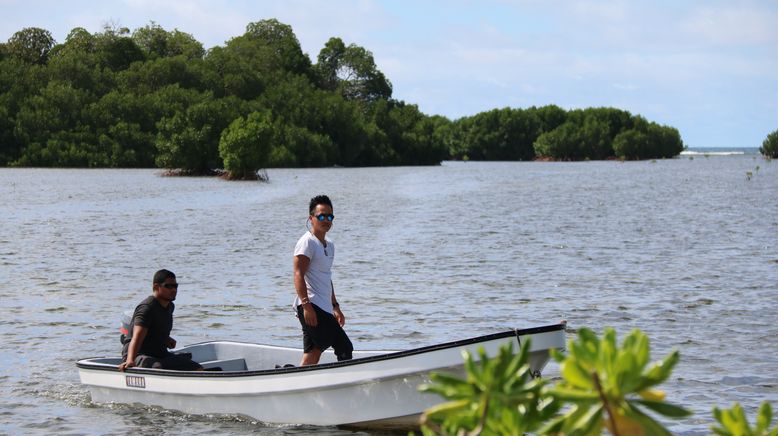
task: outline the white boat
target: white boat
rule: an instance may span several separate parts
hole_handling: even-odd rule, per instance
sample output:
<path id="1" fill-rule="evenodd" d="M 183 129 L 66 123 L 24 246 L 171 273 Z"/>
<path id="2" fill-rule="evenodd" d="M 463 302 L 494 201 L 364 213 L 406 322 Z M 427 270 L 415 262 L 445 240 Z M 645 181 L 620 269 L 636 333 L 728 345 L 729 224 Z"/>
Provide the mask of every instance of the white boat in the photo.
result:
<path id="1" fill-rule="evenodd" d="M 194 414 L 244 415 L 268 424 L 342 425 L 360 427 L 392 427 L 407 428 L 417 426 L 420 413 L 444 399 L 432 393 L 421 393 L 416 389 L 420 384 L 429 382 L 430 371 L 464 374 L 462 351 L 469 350 L 476 358 L 479 347 L 483 347 L 489 356 L 494 356 L 502 344 L 513 342 L 516 352 L 524 341 L 530 339 L 530 364 L 534 375 L 539 376 L 549 359 L 549 349 L 564 349 L 564 323 L 525 329 L 519 329 L 403 351 L 355 351 L 353 360 L 337 362 L 331 351 L 323 353 L 320 364 L 301 367 L 282 367 L 286 364 L 299 362 L 302 353 L 301 349 L 225 341 L 213 341 L 188 346 L 174 351 L 192 353 L 193 359 L 206 368 L 220 367 L 223 371 L 178 371 L 138 368 L 131 368 L 123 372 L 118 371 L 119 357 L 90 358 L 77 361 L 81 382 L 89 388 L 93 403 L 137 403 Z"/>

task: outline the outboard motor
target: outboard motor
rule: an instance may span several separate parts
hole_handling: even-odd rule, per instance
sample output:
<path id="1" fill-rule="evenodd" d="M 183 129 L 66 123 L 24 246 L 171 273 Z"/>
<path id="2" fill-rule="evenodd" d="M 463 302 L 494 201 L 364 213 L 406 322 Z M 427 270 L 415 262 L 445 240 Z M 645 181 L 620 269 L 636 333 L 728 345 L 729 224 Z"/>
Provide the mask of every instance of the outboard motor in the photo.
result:
<path id="1" fill-rule="evenodd" d="M 129 344 L 131 340 L 134 325 L 133 324 L 133 319 L 134 311 L 127 310 L 122 313 L 121 319 L 120 334 L 121 332 L 120 340 L 123 345 Z"/>

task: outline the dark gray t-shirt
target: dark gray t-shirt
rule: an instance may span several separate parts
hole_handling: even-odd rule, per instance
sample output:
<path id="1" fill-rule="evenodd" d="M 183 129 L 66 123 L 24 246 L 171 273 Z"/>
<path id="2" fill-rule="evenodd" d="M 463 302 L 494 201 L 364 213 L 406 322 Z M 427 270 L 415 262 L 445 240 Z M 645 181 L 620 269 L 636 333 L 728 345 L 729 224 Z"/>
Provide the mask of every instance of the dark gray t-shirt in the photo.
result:
<path id="1" fill-rule="evenodd" d="M 133 317 L 133 324 L 148 328 L 147 334 L 142 344 L 138 353 L 140 355 L 146 355 L 161 358 L 170 354 L 166 347 L 166 343 L 172 330 L 174 305 L 172 302 L 165 309 L 152 295 L 145 299 L 136 307 Z"/>

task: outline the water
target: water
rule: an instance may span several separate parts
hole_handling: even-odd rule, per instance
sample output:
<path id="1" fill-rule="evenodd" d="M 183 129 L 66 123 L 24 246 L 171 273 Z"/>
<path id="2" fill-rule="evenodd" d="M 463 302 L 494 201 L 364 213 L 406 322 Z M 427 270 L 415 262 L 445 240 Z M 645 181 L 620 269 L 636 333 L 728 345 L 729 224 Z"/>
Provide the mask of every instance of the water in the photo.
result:
<path id="1" fill-rule="evenodd" d="M 270 170 L 270 183 L 228 182 L 211 178 L 164 178 L 153 170 L 0 169 L 0 339 L 0 433 L 117 434 L 135 433 L 206 434 L 218 433 L 307 434 L 323 430 L 311 427 L 271 427 L 237 417 L 199 417 L 145 407 L 92 405 L 88 392 L 79 385 L 75 361 L 80 358 L 117 354 L 119 315 L 150 293 L 152 272 L 164 267 L 177 272 L 180 284 L 173 336 L 182 344 L 221 339 L 299 346 L 299 324 L 292 314 L 291 251 L 304 230 L 309 197 L 327 192 L 335 203 L 336 222 L 330 236 L 339 244 L 333 280 L 347 320 L 347 329 L 357 349 L 408 348 L 503 330 L 569 320 L 570 329 L 615 327 L 622 337 L 632 328 L 642 328 L 652 340 L 653 360 L 680 348 L 681 361 L 665 387 L 669 400 L 691 407 L 694 417 L 668 424 L 677 433 L 705 434 L 712 421 L 710 408 L 740 401 L 752 417 L 762 399 L 778 405 L 778 166 L 750 153 L 642 162 L 514 163 L 447 162 L 438 167 L 404 168 Z M 552 377 L 558 369 L 551 365 L 545 373 Z M 352 432 L 327 427 L 330 434 Z"/>

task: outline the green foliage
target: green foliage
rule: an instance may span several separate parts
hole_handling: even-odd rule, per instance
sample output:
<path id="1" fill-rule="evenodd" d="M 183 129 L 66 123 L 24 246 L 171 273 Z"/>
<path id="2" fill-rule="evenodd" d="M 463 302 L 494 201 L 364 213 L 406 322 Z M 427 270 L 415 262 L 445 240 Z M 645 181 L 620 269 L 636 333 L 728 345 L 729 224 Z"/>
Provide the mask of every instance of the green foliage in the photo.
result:
<path id="1" fill-rule="evenodd" d="M 532 160 L 535 156 L 532 144 L 540 133 L 541 121 L 533 110 L 527 110 L 504 108 L 480 113 L 474 116 L 459 120 L 464 148 L 459 154 L 467 154 L 470 159 L 483 160 Z"/>
<path id="2" fill-rule="evenodd" d="M 320 130 L 330 137 L 334 146 L 329 157 L 331 164 L 342 166 L 353 166 L 366 165 L 363 152 L 371 143 L 373 130 L 369 122 L 365 117 L 358 103 L 346 100 L 338 94 L 332 93 L 321 94 L 322 100 L 318 102 L 321 111 Z"/>
<path id="3" fill-rule="evenodd" d="M 496 357 L 488 358 L 481 350 L 477 364 L 469 354 L 465 355 L 466 379 L 440 374 L 432 374 L 433 384 L 420 386 L 421 391 L 437 393 L 449 401 L 424 411 L 422 431 L 426 434 L 522 434 L 533 431 L 542 434 L 598 435 L 606 428 L 614 435 L 656 435 L 669 434 L 668 430 L 648 413 L 679 419 L 691 414 L 685 408 L 663 401 L 666 395 L 655 387 L 668 379 L 679 358 L 678 352 L 674 351 L 662 361 L 650 365 L 649 339 L 639 330 L 632 331 L 619 347 L 614 330 L 607 328 L 601 340 L 589 329 L 580 329 L 577 341 L 568 341 L 566 357 L 553 350 L 552 354 L 559 363 L 562 380 L 553 386 L 539 379 L 532 379 L 528 367 L 528 344 L 524 343 L 519 353 L 514 356 L 510 347 L 502 347 Z"/>
<path id="4" fill-rule="evenodd" d="M 267 166 L 270 151 L 275 148 L 278 135 L 271 116 L 268 112 L 253 112 L 245 118 L 240 117 L 233 121 L 227 129 L 222 133 L 219 145 L 219 151 L 224 163 L 224 167 L 229 173 L 229 179 L 255 179 L 259 169 Z M 280 156 L 284 154 L 280 149 L 276 154 Z"/>
<path id="5" fill-rule="evenodd" d="M 628 112 L 611 108 L 590 108 L 586 109 L 570 111 L 565 122 L 551 130 L 547 130 L 538 137 L 534 144 L 536 156 L 560 160 L 604 159 L 615 157 L 623 159 L 647 159 L 676 157 L 684 148 L 678 130 L 648 122 L 640 116 L 633 116 Z"/>
<path id="6" fill-rule="evenodd" d="M 361 160 L 366 165 L 396 164 L 405 165 L 437 165 L 448 156 L 447 146 L 435 136 L 436 129 L 441 121 L 431 119 L 419 111 L 417 106 L 393 100 L 385 101 L 381 100 L 372 106 L 372 120 L 374 124 L 369 124 L 371 138 L 370 143 L 372 147 L 366 147 Z"/>
<path id="7" fill-rule="evenodd" d="M 8 56 L 15 58 L 27 63 L 38 64 L 44 64 L 47 62 L 49 53 L 56 43 L 49 30 L 34 27 L 22 29 L 11 36 L 7 42 L 4 49 Z"/>
<path id="8" fill-rule="evenodd" d="M 129 30 L 125 28 L 113 28 L 105 25 L 102 33 L 95 35 L 95 46 L 97 55 L 100 65 L 115 72 L 126 69 L 134 62 L 140 62 L 145 60 L 144 54 L 132 38 L 128 36 Z"/>
<path id="9" fill-rule="evenodd" d="M 205 73 L 200 67 L 203 61 L 199 60 L 187 60 L 183 55 L 179 55 L 142 62 L 133 63 L 130 67 L 116 75 L 117 88 L 127 92 L 142 94 L 154 92 L 166 86 L 177 85 L 183 88 L 190 88 L 203 91 L 207 90 Z"/>
<path id="10" fill-rule="evenodd" d="M 315 68 L 324 89 L 340 92 L 347 99 L 368 102 L 390 99 L 392 92 L 392 85 L 376 65 L 372 53 L 362 47 L 352 44 L 346 46 L 340 38 L 330 38 L 318 55 L 318 60 Z"/>
<path id="11" fill-rule="evenodd" d="M 329 128 L 330 117 L 336 116 L 338 112 L 333 112 L 327 102 L 331 100 L 339 105 L 348 105 L 345 101 L 329 93 L 317 89 L 303 76 L 289 76 L 267 89 L 257 101 L 259 106 L 275 114 L 278 134 L 278 146 L 272 150 L 268 165 L 272 167 L 313 167 L 326 165 L 336 161 L 337 149 L 330 134 L 337 135 L 336 128 Z"/>
<path id="12" fill-rule="evenodd" d="M 58 166 L 89 167 L 106 166 L 106 152 L 97 151 L 98 145 L 94 132 L 84 128 L 80 123 L 83 108 L 94 100 L 86 91 L 73 88 L 70 84 L 61 82 L 50 82 L 40 93 L 25 100 L 16 115 L 14 135 L 23 143 L 33 145 L 25 148 L 14 165 L 29 166 Z M 85 144 L 84 150 L 79 150 L 79 144 Z M 91 158 L 89 149 L 96 154 Z"/>
<path id="13" fill-rule="evenodd" d="M 259 44 L 267 49 L 265 60 L 273 70 L 279 70 L 293 74 L 311 75 L 311 63 L 309 58 L 303 53 L 298 40 L 291 26 L 281 23 L 275 19 L 269 19 L 247 24 L 244 36 L 248 39 Z"/>
<path id="14" fill-rule="evenodd" d="M 159 151 L 157 158 L 157 166 L 171 169 L 176 168 L 195 174 L 211 174 L 217 169 L 222 168 L 222 161 L 219 150 L 220 140 L 223 130 L 245 110 L 245 106 L 237 99 L 229 97 L 215 100 L 209 93 L 201 94 L 191 93 L 196 100 L 183 110 L 177 111 L 170 116 L 163 117 L 158 123 L 159 133 L 157 137 L 157 147 Z"/>
<path id="15" fill-rule="evenodd" d="M 622 128 L 624 120 L 620 115 L 624 114 L 628 120 L 629 113 L 609 108 L 589 108 L 584 110 L 573 110 L 568 113 L 565 122 L 554 129 L 541 135 L 534 144 L 535 153 L 539 156 L 561 160 L 603 159 L 613 156 L 612 140 L 613 132 L 617 132 Z"/>
<path id="16" fill-rule="evenodd" d="M 559 160 L 579 160 L 586 157 L 583 152 L 586 140 L 581 129 L 574 122 L 566 122 L 552 131 L 541 134 L 534 144 L 534 149 L 536 154 L 541 157 L 547 157 Z"/>
<path id="17" fill-rule="evenodd" d="M 617 156 L 623 159 L 631 160 L 632 159 L 639 159 L 647 153 L 645 152 L 649 149 L 650 141 L 649 136 L 639 130 L 631 129 L 618 134 L 614 139 L 613 144 L 614 151 Z"/>
<path id="18" fill-rule="evenodd" d="M 773 159 L 778 157 L 778 129 L 768 135 L 760 148 L 760 153 L 766 157 Z"/>
<path id="19" fill-rule="evenodd" d="M 654 388 L 668 379 L 679 358 L 678 352 L 674 351 L 661 361 L 649 366 L 650 354 L 648 337 L 638 330 L 633 330 L 618 347 L 616 341 L 616 332 L 608 327 L 601 340 L 590 329 L 580 329 L 577 341 L 569 341 L 567 356 L 552 353 L 560 365 L 560 372 L 563 380 L 550 390 L 549 394 L 558 401 L 570 402 L 572 406 L 564 414 L 548 423 L 542 432 L 556 432 L 588 434 L 598 434 L 603 427 L 607 427 L 612 434 L 647 434 L 652 435 L 669 434 L 665 427 L 649 415 L 648 411 L 671 418 L 679 418 L 687 416 L 691 413 L 682 407 L 664 401 L 665 393 Z"/>
<path id="20" fill-rule="evenodd" d="M 38 92 L 41 87 L 46 85 L 47 81 L 45 67 L 40 65 L 26 63 L 14 58 L 8 58 L 0 63 L 0 165 L 13 163 L 20 155 L 28 143 L 15 132 L 16 121 L 20 109 L 25 106 L 30 97 Z"/>
<path id="21" fill-rule="evenodd" d="M 669 157 L 680 151 L 678 132 L 632 116 L 627 112 L 605 107 L 568 112 L 554 105 L 524 109 L 496 109 L 454 121 L 422 113 L 416 105 L 392 99 L 392 84 L 378 68 L 372 53 L 363 47 L 331 37 L 318 54 L 315 66 L 303 51 L 291 27 L 272 18 L 247 24 L 245 32 L 206 52 L 200 42 L 180 30 L 167 31 L 154 22 L 133 31 L 109 24 L 95 34 L 76 26 L 63 43 L 57 44 L 46 29 L 24 28 L 0 45 L 0 165 L 142 167 L 151 165 L 180 169 L 179 174 L 211 174 L 223 164 L 219 149 L 222 133 L 233 121 L 252 112 L 269 112 L 274 132 L 273 145 L 261 160 L 268 166 L 318 166 L 435 165 L 446 159 L 531 160 L 539 156 L 554 159 L 600 159 L 614 156 L 615 136 L 633 128 L 642 135 L 621 137 L 619 144 L 623 158 Z"/>
<path id="22" fill-rule="evenodd" d="M 725 436 L 778 436 L 778 425 L 770 427 L 773 418 L 772 409 L 769 403 L 765 401 L 760 405 L 757 415 L 756 425 L 752 427 L 748 421 L 744 411 L 739 403 L 735 403 L 732 408 L 722 410 L 714 406 L 713 413 L 714 417 L 718 421 L 718 425 L 712 425 L 711 429 L 715 434 Z"/>
<path id="23" fill-rule="evenodd" d="M 230 39 L 226 46 L 212 48 L 206 55 L 206 67 L 214 74 L 214 91 L 216 96 L 235 96 L 247 101 L 253 100 L 261 96 L 265 89 L 271 81 L 275 68 L 272 58 L 272 50 L 260 41 L 244 36 Z"/>
<path id="24" fill-rule="evenodd" d="M 6 165 L 11 161 L 15 160 L 19 149 L 18 145 L 14 142 L 13 128 L 14 130 L 13 120 L 10 118 L 8 110 L 4 105 L 0 104 L 0 165 Z"/>
<path id="25" fill-rule="evenodd" d="M 671 158 L 680 154 L 684 150 L 684 145 L 681 139 L 680 134 L 677 129 L 667 126 L 662 126 L 655 123 L 649 123 L 648 133 L 651 139 L 654 151 L 644 158 Z"/>
<path id="26" fill-rule="evenodd" d="M 663 158 L 670 158 L 678 155 L 683 149 L 683 143 L 677 130 L 668 126 L 662 126 L 652 122 L 648 122 L 640 116 L 635 116 L 633 122 L 633 127 L 620 133 L 614 138 L 613 145 L 615 155 L 620 158 L 629 160 Z"/>
<path id="27" fill-rule="evenodd" d="M 276 144 L 271 150 L 268 167 L 302 167 L 321 166 L 328 161 L 328 155 L 332 154 L 335 146 L 329 136 L 314 132 L 306 128 L 277 121 L 276 126 L 278 135 Z"/>
<path id="28" fill-rule="evenodd" d="M 202 44 L 194 39 L 192 35 L 182 32 L 177 29 L 171 32 L 166 31 L 160 26 L 152 21 L 149 25 L 135 30 L 132 34 L 132 38 L 136 44 L 144 53 L 147 59 L 155 59 L 167 57 L 182 56 L 187 60 L 202 59 L 205 53 Z"/>
<path id="29" fill-rule="evenodd" d="M 605 159 L 617 157 L 635 159 L 642 159 L 677 156 L 684 148 L 677 130 L 648 122 L 638 116 L 632 116 L 629 112 L 612 108 L 594 108 L 566 111 L 556 106 L 545 106 L 539 108 L 533 107 L 524 110 L 507 108 L 483 112 L 471 117 L 461 118 L 454 123 L 453 128 L 448 128 L 445 137 L 449 142 L 448 148 L 451 156 L 458 159 L 465 158 L 483 160 L 527 160 L 538 159 L 565 160 Z M 638 133 L 623 134 L 632 130 Z"/>
<path id="30" fill-rule="evenodd" d="M 512 344 L 501 347 L 497 355 L 490 359 L 482 348 L 478 350 L 478 362 L 467 352 L 463 353 L 467 375 L 465 381 L 455 376 L 439 373 L 431 374 L 432 384 L 419 386 L 422 392 L 436 393 L 449 401 L 426 410 L 422 418 L 422 430 L 425 435 L 438 434 L 449 435 L 460 434 L 463 430 L 469 434 L 506 435 L 521 435 L 527 432 L 538 430 L 541 424 L 554 416 L 559 410 L 559 404 L 543 394 L 544 379 L 533 378 L 529 364 L 529 351 L 530 341 L 525 341 L 518 353 L 514 353 Z"/>
<path id="31" fill-rule="evenodd" d="M 555 105 L 548 105 L 537 108 L 533 106 L 529 110 L 537 116 L 541 123 L 539 131 L 542 132 L 548 132 L 553 130 L 564 123 L 567 120 L 568 114 L 565 110 Z"/>

